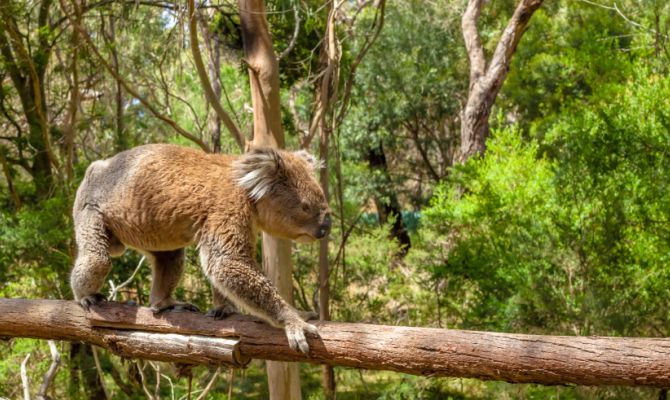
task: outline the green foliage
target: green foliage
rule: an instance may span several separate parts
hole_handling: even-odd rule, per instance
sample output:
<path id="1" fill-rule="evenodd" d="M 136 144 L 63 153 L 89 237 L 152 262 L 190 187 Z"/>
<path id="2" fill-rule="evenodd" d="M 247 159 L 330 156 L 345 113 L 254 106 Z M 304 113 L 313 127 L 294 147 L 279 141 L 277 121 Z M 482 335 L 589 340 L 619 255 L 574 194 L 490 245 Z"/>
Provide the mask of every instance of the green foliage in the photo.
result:
<path id="1" fill-rule="evenodd" d="M 69 288 L 67 276 L 71 260 L 71 240 L 72 234 L 70 216 L 70 205 L 67 197 L 53 197 L 34 206 L 27 205 L 18 212 L 8 211 L 0 212 L 0 279 L 3 283 L 0 287 L 0 297 L 69 297 Z"/>
<path id="2" fill-rule="evenodd" d="M 669 80 L 641 69 L 633 82 L 620 86 L 616 95 L 587 107 L 579 104 L 559 117 L 541 145 L 536 141 L 524 141 L 518 129 L 508 128 L 493 132 L 485 157 L 471 160 L 438 189 L 430 208 L 425 211 L 426 231 L 436 230 L 444 239 L 428 244 L 429 249 L 447 247 L 450 251 L 431 262 L 425 253 L 420 259 L 436 279 L 449 279 L 457 289 L 444 294 L 450 301 L 469 304 L 456 324 L 466 327 L 588 334 L 657 335 L 669 325 L 663 299 L 670 285 L 666 266 L 670 249 L 667 226 L 669 218 L 667 153 L 670 149 L 669 116 L 665 101 L 670 94 Z"/>

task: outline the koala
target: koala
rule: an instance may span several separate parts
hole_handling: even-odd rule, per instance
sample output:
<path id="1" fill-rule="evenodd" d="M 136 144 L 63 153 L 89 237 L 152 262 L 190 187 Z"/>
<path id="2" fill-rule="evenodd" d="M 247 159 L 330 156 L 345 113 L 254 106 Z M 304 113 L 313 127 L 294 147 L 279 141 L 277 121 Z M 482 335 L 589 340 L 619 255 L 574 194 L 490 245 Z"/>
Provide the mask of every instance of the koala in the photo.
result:
<path id="1" fill-rule="evenodd" d="M 215 300 L 228 299 L 240 308 L 263 319 L 272 325 L 284 329 L 291 349 L 308 353 L 305 332 L 318 335 L 316 327 L 306 322 L 306 313 L 301 314 L 283 299 L 272 284 L 259 270 L 255 261 L 255 245 L 258 229 L 279 237 L 305 242 L 313 241 L 324 237 L 330 232 L 331 213 L 323 192 L 314 176 L 317 161 L 305 151 L 293 152 L 263 148 L 255 149 L 241 156 L 213 154 L 174 145 L 152 144 L 137 147 L 120 153 L 109 159 L 96 161 L 90 165 L 77 192 L 73 210 L 77 255 L 71 275 L 71 286 L 76 300 L 86 309 L 104 300 L 100 291 L 111 268 L 111 257 L 120 256 L 128 247 L 145 254 L 152 267 L 151 308 L 156 312 L 178 309 L 198 311 L 195 306 L 177 301 L 171 296 L 183 272 L 185 246 L 197 245 L 203 270 L 215 290 Z M 225 314 L 222 303 L 215 315 Z"/>

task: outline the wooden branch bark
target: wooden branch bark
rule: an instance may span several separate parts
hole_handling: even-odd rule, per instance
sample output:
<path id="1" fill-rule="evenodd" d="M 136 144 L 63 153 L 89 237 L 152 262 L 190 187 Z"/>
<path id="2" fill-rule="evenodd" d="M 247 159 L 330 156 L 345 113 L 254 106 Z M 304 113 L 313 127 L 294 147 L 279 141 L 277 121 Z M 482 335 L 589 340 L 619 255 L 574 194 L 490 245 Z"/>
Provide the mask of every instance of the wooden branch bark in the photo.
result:
<path id="1" fill-rule="evenodd" d="M 245 55 L 249 72 L 253 111 L 253 139 L 249 145 L 253 147 L 284 148 L 285 139 L 281 119 L 279 74 L 277 57 L 274 52 L 265 14 L 265 5 L 263 0 L 237 0 Z M 291 244 L 289 240 L 278 238 L 263 232 L 262 252 L 264 273 L 276 287 L 279 293 L 289 304 L 293 303 Z M 266 362 L 270 400 L 281 400 L 286 399 L 301 400 L 299 372 L 296 364 L 286 363 Z"/>
<path id="2" fill-rule="evenodd" d="M 308 362 L 378 370 L 389 370 L 418 375 L 462 377 L 507 381 L 517 383 L 647 386 L 664 388 L 670 386 L 670 338 L 573 337 L 567 336 L 548 336 L 374 325 L 356 323 L 314 322 L 319 328 L 320 338 L 309 338 L 310 357 L 290 349 L 283 331 L 246 316 L 235 316 L 222 321 L 217 321 L 197 313 L 166 313 L 156 317 L 148 308 L 109 303 L 97 307 L 88 314 L 73 301 L 2 299 L 0 303 L 0 335 L 60 340 L 82 341 L 117 350 L 125 356 L 145 356 L 140 349 L 144 341 L 129 342 L 118 339 L 156 334 L 191 335 L 212 340 L 178 355 L 166 350 L 156 360 L 214 364 L 222 346 L 213 342 L 219 338 L 239 337 L 240 361 L 246 362 L 247 357 L 272 360 Z"/>
<path id="3" fill-rule="evenodd" d="M 278 62 L 274 52 L 265 15 L 265 6 L 263 0 L 238 0 L 238 7 L 246 62 L 249 72 L 253 109 L 253 138 L 251 146 L 258 147 L 284 147 L 284 135 L 281 123 Z"/>
<path id="4" fill-rule="evenodd" d="M 483 0 L 469 0 L 468 4 L 462 18 L 462 27 L 464 40 L 470 63 L 470 77 L 468 99 L 461 118 L 461 142 L 456 162 L 463 163 L 474 155 L 484 153 L 486 146 L 486 140 L 489 134 L 489 126 L 488 119 L 495 100 L 506 78 L 513 54 L 533 14 L 541 5 L 544 0 L 520 0 L 514 12 L 500 38 L 490 62 L 487 67 L 484 52 L 476 25 L 483 5 Z"/>
<path id="5" fill-rule="evenodd" d="M 1 299 L 0 304 L 0 336 L 23 337 L 86 342 L 109 350 L 123 357 L 192 364 L 245 366 L 250 358 L 240 355 L 238 341 L 231 336 L 222 338 L 205 335 L 182 333 L 175 331 L 152 332 L 120 330 L 123 324 L 109 328 L 98 328 L 87 318 L 94 314 L 88 314 L 73 301 L 46 300 Z M 147 309 L 120 306 L 116 303 L 110 303 L 104 309 L 114 310 L 120 307 L 127 317 L 135 310 L 151 311 Z"/>
<path id="6" fill-rule="evenodd" d="M 485 73 L 486 67 L 486 63 L 483 46 L 482 46 L 476 24 L 480 14 L 483 0 L 470 0 L 463 15 L 461 25 L 466 49 L 468 54 L 470 65 L 470 83 L 471 87 Z"/>

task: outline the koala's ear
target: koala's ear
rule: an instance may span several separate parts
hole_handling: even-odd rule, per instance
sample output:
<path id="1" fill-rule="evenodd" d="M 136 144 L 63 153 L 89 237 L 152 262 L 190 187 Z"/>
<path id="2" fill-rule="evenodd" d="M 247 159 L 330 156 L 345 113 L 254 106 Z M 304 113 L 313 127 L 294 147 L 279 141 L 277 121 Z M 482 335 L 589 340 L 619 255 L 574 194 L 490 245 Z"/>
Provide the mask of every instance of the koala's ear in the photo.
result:
<path id="1" fill-rule="evenodd" d="M 293 153 L 294 154 L 304 159 L 311 165 L 314 170 L 318 170 L 324 168 L 324 162 L 321 160 L 319 160 L 314 156 L 310 153 L 305 150 L 301 150 Z"/>
<path id="2" fill-rule="evenodd" d="M 274 184 L 283 176 L 284 166 L 284 161 L 280 152 L 276 150 L 268 148 L 253 148 L 234 162 L 232 166 L 232 172 L 233 178 L 239 186 L 246 190 L 250 198 L 254 201 L 258 201 L 269 192 Z"/>

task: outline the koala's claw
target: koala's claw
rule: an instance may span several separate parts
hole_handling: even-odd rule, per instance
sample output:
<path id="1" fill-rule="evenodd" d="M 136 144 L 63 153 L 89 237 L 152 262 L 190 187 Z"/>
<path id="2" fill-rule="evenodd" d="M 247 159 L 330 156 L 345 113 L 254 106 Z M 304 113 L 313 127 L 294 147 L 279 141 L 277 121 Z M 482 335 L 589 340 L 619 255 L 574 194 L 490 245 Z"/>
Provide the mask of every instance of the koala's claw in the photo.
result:
<path id="1" fill-rule="evenodd" d="M 86 296 L 79 300 L 80 305 L 87 311 L 90 311 L 90 307 L 107 301 L 106 297 L 100 293 L 96 293 Z"/>
<path id="2" fill-rule="evenodd" d="M 153 306 L 149 309 L 155 314 L 158 314 L 166 311 L 183 312 L 196 312 L 196 313 L 200 312 L 199 308 L 193 304 L 187 303 L 176 303 L 161 307 Z"/>
<path id="3" fill-rule="evenodd" d="M 221 320 L 238 313 L 237 309 L 229 305 L 224 306 L 216 307 L 209 310 L 205 315 L 205 316 L 213 318 L 216 320 Z"/>
<path id="4" fill-rule="evenodd" d="M 285 325 L 285 331 L 289 345 L 294 351 L 299 351 L 306 355 L 309 355 L 309 346 L 306 338 L 305 333 L 318 337 L 318 329 L 313 325 L 300 320 L 295 322 L 290 323 Z"/>

